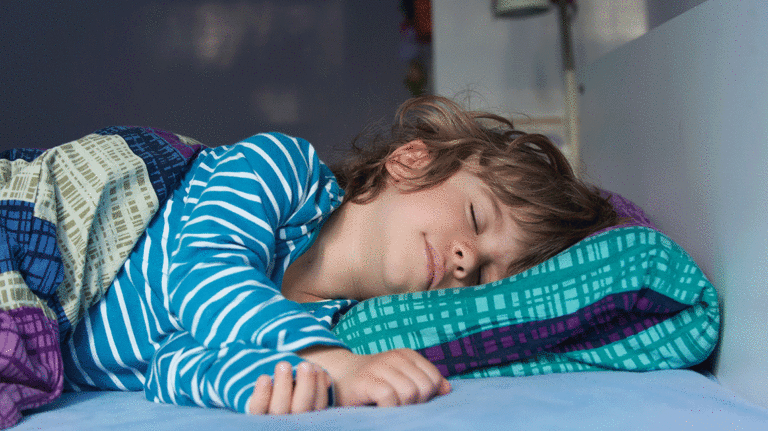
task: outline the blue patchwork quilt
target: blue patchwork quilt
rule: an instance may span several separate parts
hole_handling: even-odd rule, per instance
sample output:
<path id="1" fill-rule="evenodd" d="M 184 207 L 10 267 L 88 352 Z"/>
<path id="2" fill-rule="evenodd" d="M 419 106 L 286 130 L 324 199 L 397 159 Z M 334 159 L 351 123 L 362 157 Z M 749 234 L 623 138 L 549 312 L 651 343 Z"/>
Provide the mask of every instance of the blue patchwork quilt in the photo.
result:
<path id="1" fill-rule="evenodd" d="M 29 149 L 8 151 L 0 156 L 0 428 L 11 426 L 20 419 L 22 410 L 46 404 L 60 395 L 63 387 L 63 372 L 59 342 L 78 321 L 88 307 L 100 299 L 154 214 L 174 188 L 202 145 L 190 139 L 155 129 L 138 127 L 111 127 L 47 151 Z"/>

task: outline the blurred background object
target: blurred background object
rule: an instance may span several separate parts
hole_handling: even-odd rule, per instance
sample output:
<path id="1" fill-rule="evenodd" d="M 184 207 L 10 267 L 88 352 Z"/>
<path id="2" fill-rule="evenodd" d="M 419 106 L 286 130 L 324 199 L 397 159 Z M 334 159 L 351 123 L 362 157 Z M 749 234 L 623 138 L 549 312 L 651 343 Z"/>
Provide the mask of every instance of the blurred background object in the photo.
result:
<path id="1" fill-rule="evenodd" d="M 581 166 L 579 152 L 578 88 L 577 84 L 573 43 L 571 33 L 572 20 L 576 9 L 575 0 L 496 0 L 494 7 L 496 16 L 507 18 L 520 18 L 542 14 L 550 11 L 550 3 L 555 5 L 559 13 L 559 20 L 560 46 L 563 76 L 564 144 L 561 149 L 574 168 L 576 174 L 578 175 Z"/>
<path id="2" fill-rule="evenodd" d="M 497 16 L 516 18 L 537 15 L 543 13 L 548 12 L 550 8 L 550 0 L 494 0 L 494 11 Z"/>
<path id="3" fill-rule="evenodd" d="M 329 162 L 339 157 L 352 137 L 372 121 L 391 119 L 398 105 L 412 95 L 402 81 L 409 63 L 401 59 L 402 41 L 401 25 L 406 17 L 399 1 L 297 0 L 168 0 L 101 1 L 91 0 L 29 0 L 4 2 L 0 40 L 0 149 L 19 147 L 45 148 L 67 142 L 109 125 L 137 125 L 158 127 L 193 137 L 209 145 L 229 144 L 258 132 L 277 130 L 305 138 L 315 144 L 321 157 Z"/>
<path id="4" fill-rule="evenodd" d="M 401 9 L 405 17 L 400 28 L 402 41 L 401 42 L 400 57 L 407 65 L 405 77 L 403 81 L 410 94 L 414 97 L 433 92 L 431 86 L 432 52 L 432 27 L 431 0 L 401 0 Z"/>

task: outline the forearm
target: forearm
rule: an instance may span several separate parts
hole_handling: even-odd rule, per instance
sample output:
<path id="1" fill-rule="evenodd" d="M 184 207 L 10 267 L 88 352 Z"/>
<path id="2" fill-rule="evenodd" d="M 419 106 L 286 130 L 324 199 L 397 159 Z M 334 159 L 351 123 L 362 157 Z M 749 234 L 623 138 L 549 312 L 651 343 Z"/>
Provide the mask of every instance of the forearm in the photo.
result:
<path id="1" fill-rule="evenodd" d="M 276 364 L 284 361 L 295 366 L 305 360 L 289 352 L 278 352 L 267 349 L 250 348 L 239 343 L 220 350 L 204 349 L 189 333 L 179 332 L 171 336 L 158 350 L 153 357 L 145 384 L 145 394 L 150 400 L 179 405 L 196 405 L 206 407 L 223 407 L 245 413 L 247 409 L 247 403 L 258 377 L 265 374 L 272 376 Z"/>

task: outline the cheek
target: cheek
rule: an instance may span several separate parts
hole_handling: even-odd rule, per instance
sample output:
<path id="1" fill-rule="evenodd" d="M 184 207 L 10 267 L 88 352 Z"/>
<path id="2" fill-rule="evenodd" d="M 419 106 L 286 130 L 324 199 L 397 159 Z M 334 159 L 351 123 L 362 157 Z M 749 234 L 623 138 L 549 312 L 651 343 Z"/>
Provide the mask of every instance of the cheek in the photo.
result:
<path id="1" fill-rule="evenodd" d="M 420 287 L 424 282 L 427 269 L 425 247 L 422 234 L 401 230 L 397 232 L 393 231 L 386 248 L 384 249 L 382 275 L 387 293 L 404 293 Z"/>

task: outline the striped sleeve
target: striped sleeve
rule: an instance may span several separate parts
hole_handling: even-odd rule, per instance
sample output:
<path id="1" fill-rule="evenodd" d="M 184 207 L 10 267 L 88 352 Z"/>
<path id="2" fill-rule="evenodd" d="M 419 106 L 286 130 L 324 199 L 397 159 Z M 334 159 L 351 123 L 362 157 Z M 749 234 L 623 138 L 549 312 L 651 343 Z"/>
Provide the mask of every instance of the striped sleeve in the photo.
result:
<path id="1" fill-rule="evenodd" d="M 175 249 L 172 254 L 168 276 L 171 313 L 177 316 L 184 331 L 168 340 L 153 359 L 150 381 L 146 390 L 162 401 L 187 404 L 175 398 L 182 395 L 190 397 L 190 391 L 201 395 L 188 399 L 195 404 L 225 406 L 244 412 L 249 392 L 259 374 L 272 374 L 276 361 L 286 360 L 295 365 L 302 360 L 292 353 L 315 345 L 344 346 L 330 331 L 329 326 L 306 312 L 301 305 L 284 298 L 270 276 L 277 270 L 282 271 L 288 260 L 277 258 L 291 251 L 293 236 L 315 230 L 326 216 L 339 204 L 339 192 L 329 193 L 328 187 L 336 186 L 327 167 L 318 161 L 309 143 L 282 135 L 271 134 L 257 136 L 210 155 L 198 168 L 199 173 L 190 183 Z M 195 382 L 197 388 L 178 389 Z M 178 374 L 192 370 L 192 376 Z M 287 252 L 279 251 L 287 246 Z"/>

